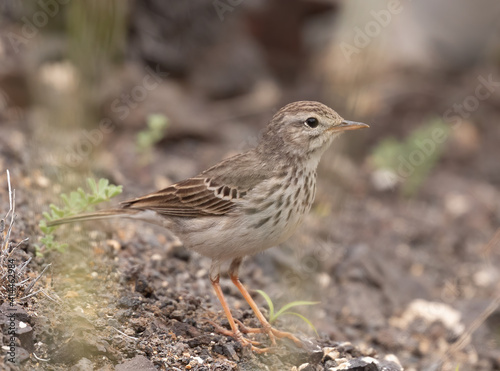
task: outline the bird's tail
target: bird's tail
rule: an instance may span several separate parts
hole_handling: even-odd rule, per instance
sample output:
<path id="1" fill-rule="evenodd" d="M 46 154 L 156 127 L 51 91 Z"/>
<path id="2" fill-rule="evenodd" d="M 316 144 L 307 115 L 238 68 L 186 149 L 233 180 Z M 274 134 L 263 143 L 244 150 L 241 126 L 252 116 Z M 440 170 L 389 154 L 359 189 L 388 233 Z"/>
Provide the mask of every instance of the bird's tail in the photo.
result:
<path id="1" fill-rule="evenodd" d="M 47 227 L 57 226 L 63 224 L 92 220 L 104 219 L 116 217 L 131 217 L 136 214 L 140 212 L 140 210 L 124 209 L 109 209 L 91 213 L 87 213 L 78 215 L 71 216 L 59 219 L 54 220 L 47 222 Z"/>

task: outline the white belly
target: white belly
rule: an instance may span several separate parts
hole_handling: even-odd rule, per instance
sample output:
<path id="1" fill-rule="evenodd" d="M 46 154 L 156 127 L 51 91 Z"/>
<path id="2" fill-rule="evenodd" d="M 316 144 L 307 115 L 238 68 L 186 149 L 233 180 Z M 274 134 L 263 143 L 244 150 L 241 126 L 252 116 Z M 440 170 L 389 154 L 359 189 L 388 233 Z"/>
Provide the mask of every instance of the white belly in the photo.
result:
<path id="1" fill-rule="evenodd" d="M 273 193 L 268 195 L 263 191 L 272 188 L 267 184 L 262 184 L 251 192 L 246 199 L 241 200 L 235 213 L 219 217 L 210 217 L 191 220 L 191 228 L 192 232 L 179 236 L 187 248 L 191 248 L 201 254 L 216 260 L 228 260 L 258 253 L 283 242 L 292 235 L 310 209 L 315 195 L 316 176 L 315 171 L 311 170 L 304 175 L 297 177 L 297 181 L 287 178 L 279 189 L 275 189 Z"/>

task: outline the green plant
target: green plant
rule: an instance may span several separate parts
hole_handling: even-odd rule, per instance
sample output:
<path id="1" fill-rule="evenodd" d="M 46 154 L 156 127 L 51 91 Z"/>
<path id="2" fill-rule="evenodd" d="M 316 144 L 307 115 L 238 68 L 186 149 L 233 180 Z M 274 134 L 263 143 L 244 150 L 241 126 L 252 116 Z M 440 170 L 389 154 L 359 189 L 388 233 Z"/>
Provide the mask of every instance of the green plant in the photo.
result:
<path id="1" fill-rule="evenodd" d="M 304 316 L 296 312 L 289 311 L 289 309 L 299 306 L 305 306 L 316 305 L 320 302 L 304 301 L 294 301 L 286 304 L 282 307 L 275 313 L 274 305 L 271 299 L 268 294 L 261 290 L 256 290 L 265 300 L 269 308 L 269 322 L 272 323 L 276 321 L 280 316 L 285 315 L 293 315 L 298 317 L 304 321 L 315 333 L 318 336 L 317 330 L 310 320 Z"/>
<path id="2" fill-rule="evenodd" d="M 151 151 L 152 147 L 157 143 L 164 138 L 166 129 L 169 124 L 167 117 L 161 114 L 153 114 L 148 116 L 147 123 L 147 128 L 141 131 L 137 134 L 136 147 L 138 152 L 145 154 Z"/>
<path id="3" fill-rule="evenodd" d="M 122 192 L 122 186 L 110 185 L 108 180 L 102 178 L 97 182 L 90 177 L 86 180 L 90 193 L 86 192 L 80 187 L 75 191 L 60 196 L 64 205 L 62 208 L 50 203 L 50 212 L 43 212 L 44 219 L 40 221 L 39 226 L 44 235 L 39 240 L 42 245 L 37 245 L 37 256 L 43 255 L 41 246 L 48 250 L 56 250 L 62 252 L 67 248 L 67 244 L 55 241 L 53 233 L 57 227 L 48 227 L 46 222 L 74 215 L 88 211 L 92 211 L 95 205 L 106 201 L 118 195 Z"/>
<path id="4" fill-rule="evenodd" d="M 436 119 L 416 129 L 405 139 L 400 141 L 392 137 L 382 140 L 374 149 L 372 153 L 373 163 L 377 169 L 390 171 L 398 180 L 402 182 L 401 191 L 402 195 L 408 197 L 414 195 L 422 184 L 438 161 L 442 154 L 444 147 L 444 143 L 449 134 L 450 127 L 440 119 Z"/>

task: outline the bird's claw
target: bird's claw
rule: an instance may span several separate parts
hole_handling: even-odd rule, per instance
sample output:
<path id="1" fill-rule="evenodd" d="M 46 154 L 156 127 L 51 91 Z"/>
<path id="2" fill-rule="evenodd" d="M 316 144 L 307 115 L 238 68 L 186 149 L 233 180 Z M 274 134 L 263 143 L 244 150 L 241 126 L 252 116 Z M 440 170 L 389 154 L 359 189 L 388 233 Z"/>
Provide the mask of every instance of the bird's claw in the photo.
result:
<path id="1" fill-rule="evenodd" d="M 270 339 L 273 346 L 276 346 L 276 342 L 275 338 L 286 338 L 293 341 L 296 346 L 300 347 L 304 346 L 302 342 L 296 337 L 292 334 L 288 332 L 281 331 L 274 328 L 269 324 L 264 326 L 260 328 L 252 328 L 246 327 L 240 320 L 234 319 L 238 324 L 239 328 L 242 333 L 264 333 L 268 335 Z"/>
<path id="2" fill-rule="evenodd" d="M 217 333 L 234 338 L 237 341 L 244 347 L 250 347 L 252 351 L 260 354 L 269 352 L 273 352 L 273 348 L 269 347 L 262 348 L 258 347 L 262 345 L 260 342 L 248 339 L 243 336 L 243 333 L 251 333 L 244 330 L 248 329 L 239 321 L 236 322 L 242 325 L 244 329 L 241 332 L 238 328 L 236 331 L 229 330 L 221 326 L 213 321 L 206 319 L 206 321 L 212 325 Z"/>

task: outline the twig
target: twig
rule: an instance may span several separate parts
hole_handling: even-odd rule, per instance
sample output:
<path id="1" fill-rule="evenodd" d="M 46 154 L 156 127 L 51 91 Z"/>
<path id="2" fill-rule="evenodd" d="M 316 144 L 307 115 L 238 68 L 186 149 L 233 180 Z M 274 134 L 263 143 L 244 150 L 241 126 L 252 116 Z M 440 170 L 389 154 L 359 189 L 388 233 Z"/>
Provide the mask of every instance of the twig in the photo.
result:
<path id="1" fill-rule="evenodd" d="M 61 302 L 61 299 L 58 298 L 56 294 L 56 299 L 53 298 L 46 293 L 45 290 L 41 289 L 42 292 L 46 297 L 55 302 Z"/>
<path id="2" fill-rule="evenodd" d="M 490 240 L 484 247 L 482 250 L 482 254 L 486 259 L 492 252 L 494 247 L 498 245 L 500 245 L 500 229 L 499 227 L 494 235 Z"/>
<path id="3" fill-rule="evenodd" d="M 20 300 L 24 300 L 39 293 L 41 293 L 45 295 L 46 297 L 55 302 L 59 302 L 47 294 L 43 288 L 40 289 L 34 292 L 19 299 Z"/>
<path id="4" fill-rule="evenodd" d="M 15 216 L 16 218 L 15 209 L 15 202 L 14 205 L 13 213 L 12 211 L 11 219 L 7 233 L 6 238 L 4 249 L 4 251 L 7 251 L 9 243 L 10 237 L 11 232 L 14 224 Z M 15 191 L 14 189 L 13 198 L 15 201 Z"/>
<path id="5" fill-rule="evenodd" d="M 24 239 L 19 242 L 13 247 L 12 248 L 7 258 L 9 259 L 12 255 L 15 250 L 22 244 L 28 241 L 29 239 L 30 238 L 26 238 Z"/>
<path id="6" fill-rule="evenodd" d="M 459 338 L 452 346 L 450 349 L 450 353 L 453 353 L 459 351 L 465 347 L 470 339 L 471 336 L 486 320 L 500 305 L 500 295 L 495 298 L 477 318 L 470 324 L 468 328 Z"/>
<path id="7" fill-rule="evenodd" d="M 487 319 L 490 315 L 494 313 L 496 309 L 500 306 L 500 295 L 498 295 L 485 309 L 468 327 L 454 343 L 450 347 L 446 352 L 443 357 L 443 358 L 437 365 L 442 368 L 442 365 L 452 357 L 456 353 L 460 351 L 469 344 L 472 335 Z"/>
<path id="8" fill-rule="evenodd" d="M 19 275 L 22 274 L 23 271 L 27 266 L 32 259 L 32 257 L 29 257 L 29 259 L 21 265 L 18 269 L 18 273 Z"/>
<path id="9" fill-rule="evenodd" d="M 21 286 L 28 281 L 29 281 L 29 278 L 26 278 L 26 279 L 22 281 L 15 284 L 15 286 Z"/>
<path id="10" fill-rule="evenodd" d="M 6 219 L 8 218 L 13 209 L 13 203 L 11 185 L 10 178 L 10 174 L 9 170 L 6 170 L 7 176 L 8 187 L 9 193 L 9 210 L 6 215 L 5 218 Z"/>
<path id="11" fill-rule="evenodd" d="M 49 359 L 45 359 L 38 357 L 33 351 L 32 355 L 33 353 L 34 358 L 38 360 L 39 361 L 48 362 L 51 360 Z"/>
<path id="12" fill-rule="evenodd" d="M 6 233 L 4 232 L 5 225 L 3 220 L 2 231 L 4 234 L 4 241 L 3 239 L 4 245 L 2 246 L 1 257 L 1 263 L 3 266 L 5 256 L 4 253 L 7 249 L 9 244 L 10 236 L 11 228 L 12 230 L 14 212 L 15 198 L 12 191 L 10 179 L 10 175 L 9 170 L 6 170 L 7 176 L 8 189 L 9 197 L 9 209 L 4 219 L 7 220 L 11 214 L 11 221 L 8 229 Z"/>
<path id="13" fill-rule="evenodd" d="M 44 273 L 51 265 L 51 263 L 49 263 L 38 276 L 33 282 L 31 282 L 28 286 L 25 291 L 25 294 L 29 294 L 29 293 L 38 280 L 41 278 Z"/>
<path id="14" fill-rule="evenodd" d="M 138 340 L 139 339 L 131 336 L 130 336 L 119 330 L 114 327 L 111 327 L 114 329 L 119 333 L 124 336 L 134 340 Z"/>
<path id="15" fill-rule="evenodd" d="M 14 223 L 15 215 L 15 188 L 13 191 L 11 187 L 10 174 L 9 170 L 7 170 L 7 175 L 9 194 L 9 210 L 5 218 L 6 219 L 8 219 L 10 213 L 11 219 L 10 224 L 7 232 L 5 249 L 6 248 L 8 247 L 8 242 L 10 238 L 10 234 Z"/>
<path id="16" fill-rule="evenodd" d="M 20 300 L 24 300 L 39 293 L 40 292 L 44 290 L 42 289 L 40 289 L 34 292 L 19 299 Z"/>

